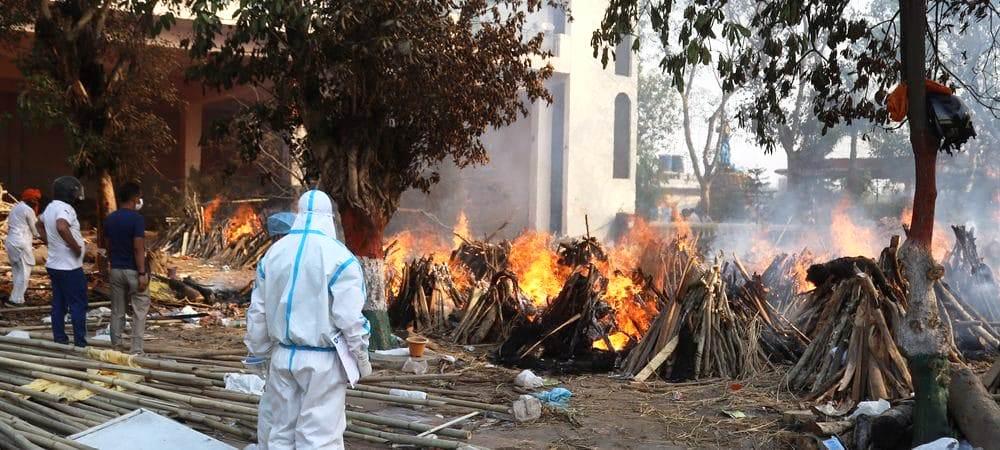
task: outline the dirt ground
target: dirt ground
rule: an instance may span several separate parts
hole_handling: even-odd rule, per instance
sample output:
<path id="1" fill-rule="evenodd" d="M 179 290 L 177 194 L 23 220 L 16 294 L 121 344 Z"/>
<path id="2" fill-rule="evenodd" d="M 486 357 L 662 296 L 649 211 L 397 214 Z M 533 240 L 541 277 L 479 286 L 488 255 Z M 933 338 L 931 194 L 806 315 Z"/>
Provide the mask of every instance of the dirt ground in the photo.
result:
<path id="1" fill-rule="evenodd" d="M 596 374 L 550 377 L 555 383 L 574 393 L 566 410 L 547 408 L 540 419 L 529 423 L 515 423 L 503 417 L 477 416 L 462 426 L 474 432 L 470 444 L 499 449 L 765 449 L 802 448 L 804 435 L 784 430 L 781 421 L 781 411 L 806 407 L 782 387 L 781 378 L 787 368 L 778 367 L 750 379 L 737 381 L 714 379 L 672 384 L 664 382 L 634 383 L 613 378 L 607 374 Z M 464 375 L 456 381 L 414 383 L 411 388 L 434 387 L 476 392 L 474 400 L 508 405 L 519 396 L 512 382 L 519 370 L 493 366 L 488 359 L 489 347 L 448 346 L 435 339 L 430 348 L 435 352 L 455 356 L 456 362 L 445 367 L 432 366 L 431 370 L 459 372 Z M 150 324 L 147 336 L 147 351 L 166 353 L 173 349 L 241 349 L 243 328 L 227 328 L 214 321 L 212 325 L 197 327 L 179 324 Z M 423 422 L 434 425 L 467 413 L 465 409 L 436 407 L 425 409 L 404 408 L 367 400 L 349 398 L 347 408 Z M 252 276 L 250 271 L 228 270 L 193 259 L 175 259 L 170 262 L 182 274 L 189 274 L 198 280 L 237 288 L 246 284 Z M 48 281 L 41 266 L 37 266 L 29 293 L 29 305 L 49 304 Z M 44 313 L 0 314 L 0 328 L 15 325 L 41 326 Z M 0 297 L 5 297 L 10 288 L 10 273 L 5 269 L 6 258 L 0 248 Z M 349 448 L 385 448 L 378 445 L 349 439 Z M 176 305 L 154 305 L 154 310 L 163 313 L 176 309 Z M 387 368 L 382 373 L 399 373 Z"/>

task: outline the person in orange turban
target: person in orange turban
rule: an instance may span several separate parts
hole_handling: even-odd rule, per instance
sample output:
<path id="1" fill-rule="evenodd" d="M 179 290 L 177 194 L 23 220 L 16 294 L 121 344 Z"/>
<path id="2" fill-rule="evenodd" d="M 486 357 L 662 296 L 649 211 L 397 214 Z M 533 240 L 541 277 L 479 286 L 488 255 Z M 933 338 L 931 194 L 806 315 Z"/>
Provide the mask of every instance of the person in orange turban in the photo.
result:
<path id="1" fill-rule="evenodd" d="M 21 199 L 10 212 L 8 219 L 8 233 L 5 243 L 5 247 L 11 267 L 13 282 L 13 288 L 8 299 L 9 303 L 22 304 L 25 300 L 24 295 L 27 290 L 32 269 L 35 264 L 35 260 L 32 242 L 39 235 L 36 226 L 37 218 L 36 214 L 41 200 L 41 193 L 38 189 L 28 188 L 22 192 Z"/>

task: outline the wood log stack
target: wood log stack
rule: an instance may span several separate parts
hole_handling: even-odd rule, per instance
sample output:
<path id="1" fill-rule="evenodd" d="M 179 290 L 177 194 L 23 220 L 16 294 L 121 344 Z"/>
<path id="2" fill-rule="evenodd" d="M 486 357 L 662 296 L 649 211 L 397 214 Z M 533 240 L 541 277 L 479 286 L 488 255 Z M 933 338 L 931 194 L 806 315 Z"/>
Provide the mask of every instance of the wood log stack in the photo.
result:
<path id="1" fill-rule="evenodd" d="M 451 341 L 460 344 L 475 344 L 500 342 L 506 339 L 514 327 L 522 323 L 535 313 L 534 308 L 521 292 L 515 275 L 508 271 L 503 271 L 493 276 L 486 289 L 474 288 L 466 305 L 459 313 L 459 322 L 451 334 Z"/>
<path id="2" fill-rule="evenodd" d="M 789 388 L 817 401 L 833 400 L 837 401 L 850 400 L 856 402 L 865 400 L 902 398 L 912 392 L 912 384 L 906 361 L 896 347 L 895 328 L 904 315 L 904 310 L 895 290 L 887 283 L 885 275 L 874 261 L 866 258 L 839 258 L 821 265 L 809 267 L 811 278 L 819 281 L 817 288 L 810 294 L 802 314 L 801 330 L 812 339 L 804 354 L 786 375 Z"/>
<path id="3" fill-rule="evenodd" d="M 254 218 L 257 223 L 252 224 L 254 232 L 242 235 L 231 242 L 225 233 L 233 223 L 234 217 L 223 220 L 212 220 L 210 224 L 205 222 L 204 208 L 198 201 L 197 194 L 192 194 L 185 203 L 184 216 L 178 220 L 168 221 L 169 227 L 159 238 L 153 247 L 165 253 L 181 256 L 191 256 L 216 261 L 234 268 L 247 268 L 257 263 L 270 246 L 271 241 L 259 216 Z"/>
<path id="4" fill-rule="evenodd" d="M 403 280 L 398 293 L 392 298 L 388 311 L 392 326 L 397 329 L 412 328 L 415 332 L 426 333 L 445 332 L 451 329 L 449 321 L 453 312 L 465 306 L 465 296 L 455 285 L 448 265 L 434 262 L 429 256 L 408 262 L 402 273 Z"/>
<path id="5" fill-rule="evenodd" d="M 767 301 L 774 309 L 782 314 L 789 314 L 802 305 L 802 301 L 807 297 L 803 294 L 814 287 L 804 279 L 804 269 L 814 263 L 814 257 L 808 249 L 803 249 L 803 251 L 793 254 L 782 253 L 775 256 L 773 260 L 761 275 L 763 284 L 768 287 Z"/>
<path id="6" fill-rule="evenodd" d="M 643 380 L 654 372 L 671 379 L 693 379 L 716 376 L 731 378 L 741 378 L 755 373 L 766 365 L 768 356 L 761 344 L 767 320 L 775 321 L 763 306 L 757 307 L 760 297 L 730 298 L 719 264 L 707 269 L 692 265 L 682 276 L 687 281 L 672 295 L 677 300 L 668 302 L 645 335 L 623 364 L 622 372 Z M 759 291 L 753 292 L 749 287 L 742 295 L 762 295 Z"/>
<path id="7" fill-rule="evenodd" d="M 471 241 L 463 239 L 463 243 L 452 252 L 451 259 L 453 263 L 460 263 L 468 269 L 475 281 L 490 280 L 495 275 L 507 269 L 511 245 L 510 241 L 502 241 L 498 243 L 492 243 L 484 241 Z"/>
<path id="8" fill-rule="evenodd" d="M 193 428 L 230 441 L 247 443 L 256 441 L 259 396 L 225 389 L 225 373 L 245 371 L 239 361 L 242 351 L 209 351 L 133 356 L 93 347 L 77 348 L 40 339 L 0 338 L 0 441 L 4 448 L 87 449 L 85 445 L 69 440 L 68 436 L 101 424 L 139 408 L 144 408 L 187 424 Z M 454 423 L 435 426 L 353 410 L 348 411 L 348 437 L 382 444 L 401 443 L 430 448 L 460 448 L 472 433 L 454 427 Z M 456 378 L 459 374 L 429 374 L 424 375 L 370 376 L 348 391 L 348 397 L 372 399 L 399 405 L 418 405 L 466 412 L 509 413 L 508 406 L 480 402 L 468 397 L 476 393 L 462 391 L 428 394 L 424 400 L 393 395 L 391 389 L 399 388 L 432 392 L 433 388 L 399 384 L 428 380 Z M 43 389 L 47 383 L 59 389 Z"/>
<path id="9" fill-rule="evenodd" d="M 993 323 L 1000 322 L 1000 284 L 996 279 L 992 270 L 979 256 L 975 238 L 974 229 L 963 226 L 951 226 L 956 238 L 955 246 L 945 259 L 944 263 L 949 282 L 957 299 L 961 297 L 972 312 L 984 321 Z"/>

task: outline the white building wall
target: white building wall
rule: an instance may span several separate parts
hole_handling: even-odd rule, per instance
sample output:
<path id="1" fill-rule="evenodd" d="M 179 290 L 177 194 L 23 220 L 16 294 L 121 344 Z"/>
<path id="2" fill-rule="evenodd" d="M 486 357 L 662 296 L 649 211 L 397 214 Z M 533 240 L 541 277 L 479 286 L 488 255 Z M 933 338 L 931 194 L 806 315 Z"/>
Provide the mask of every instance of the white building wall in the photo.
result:
<path id="1" fill-rule="evenodd" d="M 540 30 L 564 30 L 563 34 L 548 31 L 545 43 L 557 55 L 549 60 L 557 72 L 546 84 L 558 100 L 562 91 L 562 135 L 557 135 L 561 126 L 553 122 L 560 112 L 560 104 L 547 105 L 543 102 L 530 105 L 528 116 L 505 128 L 490 131 L 481 139 L 490 154 L 490 164 L 458 170 L 448 161 L 440 167 L 441 181 L 430 193 L 406 192 L 400 206 L 406 209 L 425 209 L 450 225 L 462 209 L 467 213 L 474 233 L 481 236 L 507 224 L 500 235 L 511 238 L 526 229 L 551 231 L 563 235 L 581 235 L 585 233 L 585 216 L 589 220 L 591 234 L 603 238 L 610 235 L 617 212 L 633 213 L 635 201 L 636 125 L 636 79 L 634 61 L 627 76 L 616 75 L 613 60 L 606 69 L 595 59 L 590 45 L 591 33 L 598 27 L 607 5 L 607 0 L 578 0 L 571 3 L 573 21 L 561 27 L 550 23 L 561 16 L 545 10 L 533 16 L 533 26 Z M 630 100 L 629 159 L 628 178 L 613 178 L 615 97 L 623 92 Z M 561 185 L 553 186 L 553 177 L 559 178 L 560 167 L 553 167 L 553 145 L 557 146 L 562 138 Z M 403 228 L 404 215 L 398 215 L 390 227 Z"/>

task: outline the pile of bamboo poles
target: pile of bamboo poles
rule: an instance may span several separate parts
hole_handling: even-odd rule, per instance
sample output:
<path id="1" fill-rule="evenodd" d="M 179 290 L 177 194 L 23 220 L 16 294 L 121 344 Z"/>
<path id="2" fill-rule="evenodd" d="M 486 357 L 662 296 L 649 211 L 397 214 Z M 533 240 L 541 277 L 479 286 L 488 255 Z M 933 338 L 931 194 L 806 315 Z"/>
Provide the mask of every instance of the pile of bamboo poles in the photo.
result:
<path id="1" fill-rule="evenodd" d="M 904 315 L 904 309 L 896 300 L 896 293 L 886 290 L 886 283 L 872 281 L 886 278 L 880 273 L 871 273 L 878 268 L 872 262 L 863 270 L 854 265 L 855 274 L 847 276 L 831 276 L 810 295 L 803 315 L 809 317 L 803 330 L 812 340 L 803 355 L 786 376 L 789 387 L 817 401 L 850 399 L 855 402 L 874 399 L 894 399 L 903 397 L 912 392 L 912 385 L 906 361 L 898 350 L 895 338 L 895 328 Z"/>
<path id="2" fill-rule="evenodd" d="M 65 438 L 141 407 L 185 423 L 193 428 L 232 442 L 255 442 L 259 398 L 255 395 L 225 390 L 224 374 L 241 371 L 239 351 L 224 351 L 152 356 L 129 356 L 93 348 L 77 348 L 44 340 L 0 337 L 0 435 L 24 448 L 77 449 L 89 448 Z M 348 396 L 401 405 L 440 407 L 475 413 L 509 414 L 508 406 L 475 401 L 475 392 L 430 388 L 403 383 L 455 379 L 460 374 L 430 374 L 424 375 L 373 376 L 348 391 Z M 436 426 L 375 415 L 351 410 L 347 412 L 349 423 L 347 436 L 379 443 L 398 443 L 440 448 L 459 448 L 472 433 L 452 427 L 458 421 L 452 421 L 446 426 Z M 73 398 L 35 390 L 27 386 L 37 380 L 58 383 L 67 387 L 89 391 Z M 420 390 L 428 393 L 424 399 L 394 395 L 392 389 Z"/>
<path id="3" fill-rule="evenodd" d="M 391 300 L 388 311 L 392 326 L 396 329 L 410 328 L 421 333 L 444 332 L 450 329 L 449 318 L 454 311 L 464 306 L 466 298 L 455 285 L 448 264 L 435 263 L 431 257 L 425 257 L 407 263 L 403 270 L 402 281 L 399 291 Z"/>

